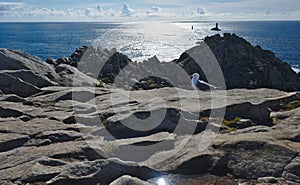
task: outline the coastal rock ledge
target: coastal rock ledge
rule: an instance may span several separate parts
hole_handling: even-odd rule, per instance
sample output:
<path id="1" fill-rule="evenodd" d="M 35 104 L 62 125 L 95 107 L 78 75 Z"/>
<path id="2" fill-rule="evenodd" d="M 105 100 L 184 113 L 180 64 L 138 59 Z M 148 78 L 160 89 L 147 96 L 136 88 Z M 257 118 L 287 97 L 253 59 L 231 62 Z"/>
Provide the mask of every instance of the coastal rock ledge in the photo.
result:
<path id="1" fill-rule="evenodd" d="M 141 74 L 129 74 L 132 67 L 145 74 L 145 67 L 158 66 L 168 74 L 174 65 L 183 67 L 188 74 L 195 72 L 202 73 L 193 63 L 193 59 L 185 51 L 180 58 L 169 63 L 161 63 L 154 57 L 143 63 L 132 62 L 128 57 L 113 50 L 105 50 L 93 47 L 81 47 L 70 58 L 57 60 L 47 60 L 47 63 L 38 58 L 19 51 L 0 48 L 0 184 L 7 185 L 17 184 L 36 185 L 77 185 L 82 184 L 95 185 L 140 184 L 138 185 L 185 184 L 197 185 L 202 184 L 300 184 L 300 104 L 299 79 L 287 64 L 283 63 L 270 52 L 252 46 L 243 39 L 226 33 L 224 37 L 216 36 L 206 38 L 205 42 L 215 54 L 223 71 L 228 89 L 210 92 L 190 90 L 188 84 L 183 79 L 183 87 L 175 87 L 164 78 L 158 78 L 149 75 L 140 80 Z M 97 71 L 97 63 L 90 68 L 82 62 L 88 58 L 95 62 L 92 56 L 107 62 L 98 75 L 92 71 Z M 135 84 L 130 90 L 122 84 L 111 83 L 122 72 L 127 79 L 119 79 L 124 83 L 136 78 Z M 243 70 L 254 73 L 258 76 L 241 74 Z M 283 80 L 277 84 L 276 80 Z"/>

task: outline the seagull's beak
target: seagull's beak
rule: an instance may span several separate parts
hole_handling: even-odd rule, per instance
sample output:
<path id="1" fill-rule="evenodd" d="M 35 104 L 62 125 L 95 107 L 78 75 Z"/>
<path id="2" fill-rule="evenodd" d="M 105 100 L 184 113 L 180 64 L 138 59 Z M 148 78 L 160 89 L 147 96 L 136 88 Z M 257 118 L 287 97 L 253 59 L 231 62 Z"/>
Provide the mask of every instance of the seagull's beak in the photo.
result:
<path id="1" fill-rule="evenodd" d="M 194 77 L 191 75 L 188 77 L 191 79 Z"/>

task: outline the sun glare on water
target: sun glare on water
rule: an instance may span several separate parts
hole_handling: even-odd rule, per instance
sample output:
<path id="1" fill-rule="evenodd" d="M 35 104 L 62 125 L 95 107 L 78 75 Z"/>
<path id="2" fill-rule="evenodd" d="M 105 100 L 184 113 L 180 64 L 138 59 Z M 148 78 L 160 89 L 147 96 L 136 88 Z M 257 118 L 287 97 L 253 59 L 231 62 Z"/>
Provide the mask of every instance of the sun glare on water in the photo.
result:
<path id="1" fill-rule="evenodd" d="M 198 39 L 195 33 L 190 29 L 185 28 L 176 24 L 171 23 L 157 22 L 143 22 L 141 23 L 128 23 L 107 32 L 95 41 L 93 45 L 97 46 L 101 46 L 103 48 L 116 48 L 120 52 L 126 55 L 134 61 L 140 62 L 156 55 L 160 61 L 170 61 L 179 57 L 185 50 L 189 49 L 195 45 Z"/>

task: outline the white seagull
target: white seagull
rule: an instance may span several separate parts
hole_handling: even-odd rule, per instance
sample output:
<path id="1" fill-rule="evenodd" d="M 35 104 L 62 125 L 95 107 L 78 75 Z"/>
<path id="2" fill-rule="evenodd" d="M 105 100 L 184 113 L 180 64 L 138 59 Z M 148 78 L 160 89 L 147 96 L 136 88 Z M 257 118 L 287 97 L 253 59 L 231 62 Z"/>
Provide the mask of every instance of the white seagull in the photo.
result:
<path id="1" fill-rule="evenodd" d="M 218 88 L 204 81 L 200 80 L 199 79 L 200 75 L 198 73 L 195 73 L 189 77 L 193 80 L 191 80 L 192 86 L 195 90 L 201 90 L 205 91 L 210 90 L 217 90 Z"/>

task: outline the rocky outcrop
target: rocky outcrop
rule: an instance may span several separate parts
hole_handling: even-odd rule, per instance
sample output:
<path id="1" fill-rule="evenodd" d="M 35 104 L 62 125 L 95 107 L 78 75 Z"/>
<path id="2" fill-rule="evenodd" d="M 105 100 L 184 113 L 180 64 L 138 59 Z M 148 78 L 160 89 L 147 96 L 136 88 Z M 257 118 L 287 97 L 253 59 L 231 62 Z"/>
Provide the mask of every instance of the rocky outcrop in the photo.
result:
<path id="1" fill-rule="evenodd" d="M 58 82 L 60 85 L 65 86 L 70 86 L 68 87 L 77 86 L 97 86 L 99 83 L 99 81 L 93 78 L 88 76 L 80 71 L 76 68 L 66 64 L 61 64 L 57 66 L 56 65 L 55 70 L 60 77 L 61 77 Z"/>
<path id="2" fill-rule="evenodd" d="M 40 92 L 40 88 L 51 86 L 97 86 L 99 83 L 99 81 L 93 78 L 88 76 L 69 64 L 70 65 L 62 64 L 58 64 L 54 66 L 48 64 L 37 57 L 33 56 L 23 52 L 6 49 L 0 49 L 0 73 L 1 79 L 0 86 L 0 90 L 6 94 L 10 93 L 23 97 L 27 97 Z M 71 57 L 72 61 L 76 61 L 80 60 L 81 54 L 82 56 L 86 48 L 82 48 L 77 50 Z"/>
<path id="3" fill-rule="evenodd" d="M 253 46 L 244 39 L 233 34 L 226 33 L 223 38 L 219 35 L 204 38 L 204 42 L 199 45 L 206 45 L 210 48 L 217 60 L 222 70 L 226 84 L 227 89 L 238 88 L 247 88 L 251 89 L 256 88 L 270 88 L 288 91 L 300 90 L 300 80 L 296 73 L 292 69 L 290 65 L 282 61 L 278 58 L 270 51 L 264 50 L 259 46 Z M 203 71 L 197 62 L 188 54 L 194 51 L 201 50 L 195 46 L 192 51 L 188 51 L 181 55 L 179 59 L 174 61 L 184 68 L 187 73 L 191 74 L 195 72 L 200 73 L 202 77 L 215 73 L 214 69 L 207 70 L 208 74 L 204 75 Z M 198 61 L 201 63 L 209 63 L 212 61 Z"/>
<path id="4" fill-rule="evenodd" d="M 54 86 L 58 85 L 58 84 L 52 81 L 48 78 L 42 74 L 38 74 L 33 72 L 34 71 L 29 70 L 25 70 L 21 69 L 23 70 L 6 70 L 0 71 L 1 74 L 7 74 L 14 77 L 14 78 L 18 78 L 25 82 L 26 82 L 32 85 L 40 88 L 50 86 Z"/>
<path id="5" fill-rule="evenodd" d="M 0 70 L 29 70 L 33 72 L 34 73 L 43 75 L 47 77 L 54 82 L 57 77 L 55 73 L 54 68 L 52 67 L 48 64 L 44 62 L 39 58 L 35 56 L 32 56 L 22 51 L 18 51 L 1 48 L 0 51 Z"/>
<path id="6" fill-rule="evenodd" d="M 31 84 L 24 81 L 19 78 L 14 77 L 8 74 L 1 72 L 0 73 L 0 79 L 1 77 L 0 85 L 0 89 L 3 93 L 10 94 L 15 94 L 22 97 L 27 97 L 39 92 L 40 92 L 40 89 L 34 85 Z"/>
<path id="7" fill-rule="evenodd" d="M 125 175 L 121 177 L 109 184 L 112 185 L 151 185 L 150 183 L 146 182 L 134 177 L 132 177 L 128 175 Z"/>
<path id="8" fill-rule="evenodd" d="M 77 48 L 73 54 L 69 57 L 65 58 L 60 58 L 56 60 L 49 58 L 46 60 L 46 64 L 47 63 L 54 66 L 55 67 L 61 64 L 64 64 L 69 65 L 73 67 L 77 67 L 78 65 L 78 63 L 81 59 L 85 52 L 88 48 L 88 46 L 84 46 Z"/>

